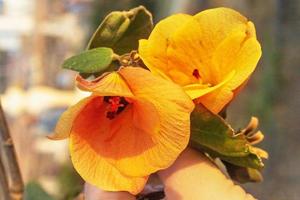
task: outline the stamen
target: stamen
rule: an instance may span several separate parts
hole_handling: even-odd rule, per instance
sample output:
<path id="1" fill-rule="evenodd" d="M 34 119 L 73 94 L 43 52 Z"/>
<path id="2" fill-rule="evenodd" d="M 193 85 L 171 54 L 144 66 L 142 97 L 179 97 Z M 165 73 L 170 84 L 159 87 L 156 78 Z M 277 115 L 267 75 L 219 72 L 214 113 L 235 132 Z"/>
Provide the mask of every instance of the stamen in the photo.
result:
<path id="1" fill-rule="evenodd" d="M 129 104 L 124 97 L 114 96 L 105 96 L 104 99 L 105 102 L 109 104 L 107 110 L 106 117 L 111 120 L 113 119 L 124 110 L 127 105 Z"/>
<path id="2" fill-rule="evenodd" d="M 201 77 L 199 73 L 198 69 L 194 69 L 193 74 L 192 72 L 193 76 L 197 79 L 200 79 Z"/>

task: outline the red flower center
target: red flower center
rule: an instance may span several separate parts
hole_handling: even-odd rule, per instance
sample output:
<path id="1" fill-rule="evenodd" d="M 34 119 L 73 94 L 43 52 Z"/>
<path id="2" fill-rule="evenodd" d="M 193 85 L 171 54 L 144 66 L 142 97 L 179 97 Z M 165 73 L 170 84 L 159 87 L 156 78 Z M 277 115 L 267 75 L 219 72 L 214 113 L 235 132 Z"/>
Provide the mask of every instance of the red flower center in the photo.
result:
<path id="1" fill-rule="evenodd" d="M 197 79 L 200 79 L 201 77 L 199 73 L 198 69 L 194 69 L 193 74 L 192 72 L 193 76 Z"/>
<path id="2" fill-rule="evenodd" d="M 104 99 L 105 102 L 109 104 L 107 110 L 106 117 L 111 120 L 113 119 L 124 110 L 129 103 L 128 103 L 124 97 L 114 96 L 105 96 Z"/>

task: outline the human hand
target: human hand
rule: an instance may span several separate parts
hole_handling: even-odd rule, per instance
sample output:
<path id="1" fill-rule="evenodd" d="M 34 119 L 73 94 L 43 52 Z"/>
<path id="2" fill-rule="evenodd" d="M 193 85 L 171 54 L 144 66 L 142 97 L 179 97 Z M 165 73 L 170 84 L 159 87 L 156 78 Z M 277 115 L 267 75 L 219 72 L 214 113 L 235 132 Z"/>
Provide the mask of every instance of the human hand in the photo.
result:
<path id="1" fill-rule="evenodd" d="M 188 148 L 182 152 L 173 165 L 166 169 L 158 172 L 158 174 L 164 185 L 165 191 L 166 199 L 177 200 L 242 200 L 255 200 L 251 195 L 246 193 L 240 186 L 236 185 L 229 179 L 206 157 L 202 154 L 197 152 L 194 150 Z M 109 192 L 100 190 L 93 186 L 86 184 L 85 189 L 85 200 L 132 200 L 136 198 L 128 192 Z"/>

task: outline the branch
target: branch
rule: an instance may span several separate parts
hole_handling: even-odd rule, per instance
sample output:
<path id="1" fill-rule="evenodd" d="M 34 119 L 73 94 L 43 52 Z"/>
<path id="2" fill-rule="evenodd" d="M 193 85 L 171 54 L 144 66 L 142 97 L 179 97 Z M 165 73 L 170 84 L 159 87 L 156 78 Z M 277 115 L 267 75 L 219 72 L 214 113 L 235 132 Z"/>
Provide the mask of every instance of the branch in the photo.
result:
<path id="1" fill-rule="evenodd" d="M 23 196 L 23 193 L 24 187 L 20 171 L 18 164 L 12 139 L 10 135 L 8 127 L 0 101 L 0 151 L 4 169 L 9 185 L 9 193 L 12 200 L 21 200 Z"/>
<path id="2" fill-rule="evenodd" d="M 0 157 L 0 199 L 10 199 L 9 197 L 9 193 L 8 182 L 7 178 L 5 174 L 4 168 Z"/>

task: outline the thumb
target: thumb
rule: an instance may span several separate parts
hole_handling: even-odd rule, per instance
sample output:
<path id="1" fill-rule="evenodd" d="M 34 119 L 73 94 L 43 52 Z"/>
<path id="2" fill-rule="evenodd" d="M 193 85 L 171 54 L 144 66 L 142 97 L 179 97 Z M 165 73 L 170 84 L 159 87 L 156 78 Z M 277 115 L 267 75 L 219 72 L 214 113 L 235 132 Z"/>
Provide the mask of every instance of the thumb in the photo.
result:
<path id="1" fill-rule="evenodd" d="M 167 199 L 178 200 L 191 200 L 189 199 L 198 200 L 255 200 L 252 196 L 246 193 L 241 187 L 236 185 L 221 172 L 207 157 L 202 154 L 191 149 L 186 149 L 177 159 L 173 165 L 167 169 L 163 170 L 158 173 L 165 186 L 165 191 Z"/>

